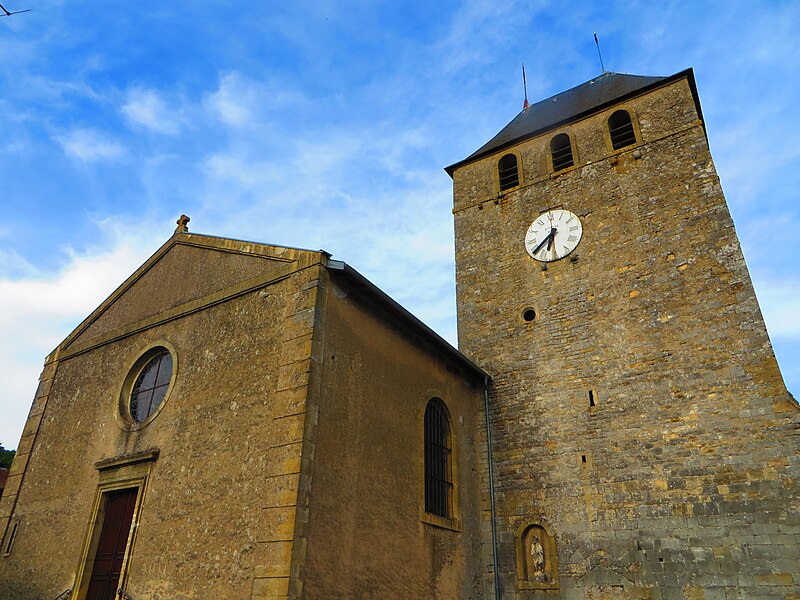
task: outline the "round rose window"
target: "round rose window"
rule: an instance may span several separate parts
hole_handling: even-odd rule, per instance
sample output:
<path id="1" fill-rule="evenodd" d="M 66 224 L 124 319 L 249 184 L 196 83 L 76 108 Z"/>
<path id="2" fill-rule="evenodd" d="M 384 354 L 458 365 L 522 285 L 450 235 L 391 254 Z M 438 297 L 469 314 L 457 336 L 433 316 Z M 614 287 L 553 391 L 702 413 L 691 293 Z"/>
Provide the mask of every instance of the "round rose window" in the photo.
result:
<path id="1" fill-rule="evenodd" d="M 159 348 L 155 354 L 148 360 L 136 379 L 131 389 L 129 404 L 130 417 L 139 424 L 146 421 L 157 409 L 163 400 L 169 388 L 172 377 L 173 361 L 170 352 L 165 348 Z"/>

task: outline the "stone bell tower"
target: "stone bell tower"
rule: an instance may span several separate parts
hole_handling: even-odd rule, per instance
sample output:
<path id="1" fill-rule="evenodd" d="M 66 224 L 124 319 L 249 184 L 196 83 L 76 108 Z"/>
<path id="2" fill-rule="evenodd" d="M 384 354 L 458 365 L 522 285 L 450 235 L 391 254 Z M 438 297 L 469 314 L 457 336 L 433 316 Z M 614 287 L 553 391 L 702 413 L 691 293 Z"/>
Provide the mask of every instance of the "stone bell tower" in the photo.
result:
<path id="1" fill-rule="evenodd" d="M 692 70 L 666 77 L 646 77 L 609 73 L 526 108 L 480 150 L 447 169 L 454 182 L 459 348 L 494 377 L 490 400 L 499 583 L 503 598 L 798 598 L 800 589 L 800 409 L 786 389 L 770 343 L 710 152 Z M 491 561 L 487 559 L 487 590 L 494 590 Z"/>

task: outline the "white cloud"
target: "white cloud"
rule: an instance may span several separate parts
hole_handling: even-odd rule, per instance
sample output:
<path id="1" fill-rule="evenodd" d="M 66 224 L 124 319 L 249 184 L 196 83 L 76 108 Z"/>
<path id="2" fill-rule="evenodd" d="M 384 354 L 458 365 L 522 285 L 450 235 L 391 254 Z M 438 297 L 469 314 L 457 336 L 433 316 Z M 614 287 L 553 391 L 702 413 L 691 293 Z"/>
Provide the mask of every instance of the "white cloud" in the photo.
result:
<path id="1" fill-rule="evenodd" d="M 16 448 L 36 387 L 43 360 L 75 326 L 97 306 L 131 273 L 144 261 L 157 244 L 158 240 L 129 236 L 124 239 L 120 233 L 114 232 L 110 247 L 79 254 L 70 248 L 65 251 L 66 265 L 59 272 L 44 276 L 29 275 L 16 279 L 6 278 L 0 279 L 0 352 L 0 380 L 5 381 L 3 393 L 0 397 L 0 411 L 3 415 L 0 425 L 0 440 L 6 448 Z"/>
<path id="2" fill-rule="evenodd" d="M 438 44 L 443 52 L 443 64 L 448 72 L 453 72 L 466 67 L 487 64 L 494 59 L 491 49 L 495 48 L 495 40 L 513 33 L 522 24 L 538 11 L 542 2 L 535 2 L 533 6 L 518 7 L 516 0 L 501 2 L 494 0 L 472 0 L 463 4 L 451 20 L 447 36 Z"/>
<path id="3" fill-rule="evenodd" d="M 35 275 L 38 271 L 37 267 L 14 250 L 7 250 L 0 248 L 0 277 L 19 275 Z M 0 238 L 4 236 L 4 231 L 0 231 Z"/>
<path id="4" fill-rule="evenodd" d="M 246 84 L 238 73 L 232 73 L 222 76 L 218 90 L 206 98 L 206 103 L 211 110 L 217 113 L 224 122 L 234 126 L 242 125 L 251 120 L 255 103 L 255 91 L 252 86 Z"/>
<path id="5" fill-rule="evenodd" d="M 133 89 L 128 92 L 128 98 L 121 110 L 130 123 L 157 133 L 172 135 L 178 133 L 184 119 L 182 111 L 174 111 L 170 109 L 158 93 L 152 90 Z"/>
<path id="6" fill-rule="evenodd" d="M 85 162 L 108 161 L 119 159 L 126 153 L 123 146 L 105 136 L 101 133 L 90 129 L 77 129 L 56 138 L 66 154 Z"/>
<path id="7" fill-rule="evenodd" d="M 54 216 L 109 210 L 102 197 L 128 205 L 131 215 L 154 209 L 177 214 L 190 213 L 193 231 L 324 249 L 347 261 L 450 340 L 455 338 L 451 196 L 450 183 L 439 167 L 465 157 L 495 134 L 521 107 L 519 61 L 525 60 L 531 102 L 584 81 L 598 70 L 591 32 L 597 29 L 609 69 L 647 74 L 666 74 L 695 65 L 714 152 L 773 339 L 800 339 L 798 284 L 778 281 L 781 273 L 791 272 L 794 240 L 775 242 L 769 227 L 790 196 L 769 190 L 781 181 L 790 190 L 798 154 L 789 132 L 797 128 L 794 105 L 798 45 L 791 36 L 798 9 L 766 9 L 741 3 L 711 20 L 701 18 L 709 9 L 690 4 L 617 10 L 587 5 L 566 12 L 542 0 L 529 2 L 470 0 L 455 10 L 435 15 L 418 31 L 364 26 L 365 11 L 315 4 L 317 30 L 309 30 L 309 19 L 271 9 L 246 21 L 259 24 L 257 36 L 215 50 L 222 73 L 199 61 L 177 76 L 173 69 L 126 72 L 127 81 L 148 81 L 153 88 L 130 88 L 123 97 L 107 77 L 74 76 L 88 67 L 85 51 L 46 70 L 28 60 L 25 84 L 7 88 L 0 125 L 13 122 L 0 151 L 21 153 L 40 123 L 60 123 L 65 131 L 87 122 L 106 129 L 124 119 L 142 138 L 79 129 L 57 138 L 67 154 L 86 162 L 136 157 L 127 173 L 102 182 L 85 175 L 58 184 L 75 199 L 68 205 L 59 194 L 51 194 Z M 141 261 L 123 258 L 125 243 L 116 241 L 93 253 L 64 253 L 67 264 L 58 274 L 45 275 L 51 252 L 31 265 L 13 253 L 0 254 L 0 319 L 8 346 L 1 346 L 0 376 L 16 373 L 8 393 L 27 411 L 43 356 Z M 751 20 L 734 61 L 725 48 L 745 9 L 764 14 Z M 110 66 L 120 58 L 98 38 L 96 56 L 105 56 Z M 696 28 L 683 26 L 686 21 L 714 29 L 698 45 Z M 44 153 L 37 163 L 51 179 L 59 176 Z M 62 57 L 32 42 L 27 51 L 38 56 Z M 65 219 L 60 240 L 74 240 L 73 221 Z M 781 226 L 790 231 L 798 216 L 788 207 Z M 0 441 L 4 441 L 5 412 L 0 410 Z M 364 50 L 368 48 L 391 48 L 390 56 Z M 290 60 L 273 52 L 279 42 Z M 31 187 L 42 199 L 52 192 Z M 95 273 L 108 284 L 95 286 Z M 58 33 L 71 31 L 58 21 Z M 149 230 L 136 221 L 136 231 Z"/>
<path id="8" fill-rule="evenodd" d="M 246 157 L 228 154 L 215 154 L 206 160 L 207 174 L 211 177 L 221 182 L 223 186 L 232 183 L 236 186 L 230 190 L 231 196 L 257 187 L 264 187 L 265 191 L 267 186 L 281 180 L 281 170 L 269 163 L 263 163 L 247 159 Z M 214 199 L 218 202 L 223 199 Z"/>
<path id="9" fill-rule="evenodd" d="M 264 119 L 268 112 L 303 103 L 305 100 L 302 94 L 294 90 L 287 88 L 276 81 L 258 81 L 246 78 L 237 72 L 230 72 L 221 77 L 218 89 L 213 93 L 207 95 L 204 102 L 207 108 L 217 115 L 223 122 L 231 126 L 238 127 L 245 125 L 249 126 Z"/>
<path id="10" fill-rule="evenodd" d="M 78 78 L 71 80 L 66 80 L 59 78 L 48 78 L 40 76 L 26 76 L 25 81 L 25 92 L 31 97 L 45 100 L 52 105 L 58 105 L 63 103 L 69 98 L 73 97 L 100 103 L 108 101 L 103 94 L 99 93 L 90 85 Z"/>

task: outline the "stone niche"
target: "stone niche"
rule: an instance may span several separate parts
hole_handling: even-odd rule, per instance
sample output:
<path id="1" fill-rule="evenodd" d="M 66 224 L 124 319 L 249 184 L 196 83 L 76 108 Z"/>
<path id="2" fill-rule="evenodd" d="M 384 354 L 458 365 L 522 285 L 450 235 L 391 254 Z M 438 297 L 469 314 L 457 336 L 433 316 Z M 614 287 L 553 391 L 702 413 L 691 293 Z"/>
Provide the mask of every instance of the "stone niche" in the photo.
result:
<path id="1" fill-rule="evenodd" d="M 556 547 L 556 542 L 548 524 L 541 520 L 529 520 L 519 526 L 516 533 L 516 545 L 517 573 L 519 589 L 524 590 L 549 590 L 558 588 L 558 567 Z"/>

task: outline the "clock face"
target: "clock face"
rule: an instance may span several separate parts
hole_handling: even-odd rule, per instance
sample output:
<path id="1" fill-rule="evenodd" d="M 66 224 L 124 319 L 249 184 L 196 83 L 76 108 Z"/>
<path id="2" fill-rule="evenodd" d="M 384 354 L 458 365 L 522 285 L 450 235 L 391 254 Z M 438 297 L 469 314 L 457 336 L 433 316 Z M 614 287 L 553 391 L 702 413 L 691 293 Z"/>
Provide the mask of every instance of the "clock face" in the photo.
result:
<path id="1" fill-rule="evenodd" d="M 557 260 L 568 255 L 576 248 L 582 237 L 582 226 L 579 218 L 571 212 L 565 210 L 555 209 L 541 214 L 530 226 L 525 237 L 525 245 L 530 256 L 539 261 L 548 262 Z"/>

